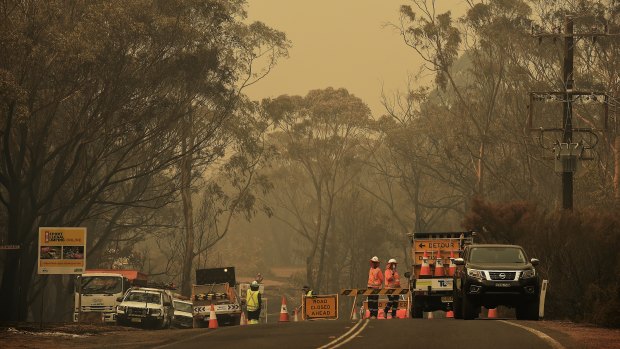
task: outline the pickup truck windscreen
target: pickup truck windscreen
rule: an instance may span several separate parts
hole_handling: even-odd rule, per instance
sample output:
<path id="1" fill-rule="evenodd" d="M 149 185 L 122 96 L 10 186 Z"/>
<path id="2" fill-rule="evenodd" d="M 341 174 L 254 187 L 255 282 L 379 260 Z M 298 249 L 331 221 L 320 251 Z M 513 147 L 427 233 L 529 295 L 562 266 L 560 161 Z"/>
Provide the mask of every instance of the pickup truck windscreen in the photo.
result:
<path id="1" fill-rule="evenodd" d="M 125 297 L 125 301 L 128 301 L 139 302 L 157 304 L 161 304 L 161 298 L 160 294 L 155 293 L 137 292 L 132 292 Z"/>
<path id="2" fill-rule="evenodd" d="M 521 249 L 509 247 L 484 247 L 474 248 L 471 249 L 470 254 L 469 261 L 473 263 L 519 263 L 523 264 L 527 262 Z"/>

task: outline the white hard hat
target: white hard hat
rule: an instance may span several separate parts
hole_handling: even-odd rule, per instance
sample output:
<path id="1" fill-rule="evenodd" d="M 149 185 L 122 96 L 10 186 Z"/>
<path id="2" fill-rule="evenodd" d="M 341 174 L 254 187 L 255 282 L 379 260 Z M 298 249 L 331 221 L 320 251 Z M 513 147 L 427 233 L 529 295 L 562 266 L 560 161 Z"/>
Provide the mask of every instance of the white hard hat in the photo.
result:
<path id="1" fill-rule="evenodd" d="M 258 287 L 256 286 L 260 286 L 259 285 L 257 281 L 253 281 L 251 284 L 251 286 Z"/>
<path id="2" fill-rule="evenodd" d="M 377 256 L 373 256 L 370 260 L 372 262 L 380 262 Z"/>
<path id="3" fill-rule="evenodd" d="M 389 260 L 388 263 L 397 264 L 397 261 L 393 258 Z"/>

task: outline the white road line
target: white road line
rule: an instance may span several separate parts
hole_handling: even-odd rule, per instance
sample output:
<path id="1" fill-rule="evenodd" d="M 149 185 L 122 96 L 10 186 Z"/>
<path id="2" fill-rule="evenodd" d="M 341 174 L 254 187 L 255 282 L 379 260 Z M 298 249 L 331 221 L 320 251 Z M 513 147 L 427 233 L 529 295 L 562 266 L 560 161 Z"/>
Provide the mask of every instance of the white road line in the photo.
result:
<path id="1" fill-rule="evenodd" d="M 358 331 L 357 331 L 348 338 L 330 348 L 331 349 L 335 349 L 345 344 L 353 339 L 359 335 L 365 328 L 368 324 L 368 319 L 359 329 Z"/>
<path id="2" fill-rule="evenodd" d="M 546 342 L 554 349 L 566 349 L 564 346 L 554 339 L 548 335 L 538 330 L 522 325 L 512 322 L 504 320 L 498 320 L 498 321 L 517 327 L 521 328 L 534 334 Z"/>
<path id="3" fill-rule="evenodd" d="M 339 341 L 346 338 L 347 336 L 357 329 L 357 327 L 358 327 L 363 324 L 363 326 L 361 326 L 361 330 L 356 332 L 353 336 L 344 342 L 339 344 L 331 348 L 336 348 L 344 343 L 348 342 L 350 340 L 356 336 L 367 324 L 369 320 L 367 319 L 365 320 L 361 320 L 356 323 L 351 329 L 344 334 L 330 342 L 316 349 L 323 349 L 330 348 L 331 345 L 334 345 Z"/>

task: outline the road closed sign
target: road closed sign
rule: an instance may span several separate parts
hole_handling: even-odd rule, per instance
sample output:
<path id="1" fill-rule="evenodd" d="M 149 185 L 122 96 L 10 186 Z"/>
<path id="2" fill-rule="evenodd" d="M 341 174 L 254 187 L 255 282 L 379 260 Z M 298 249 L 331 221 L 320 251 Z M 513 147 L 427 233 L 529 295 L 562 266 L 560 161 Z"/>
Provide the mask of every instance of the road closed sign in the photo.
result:
<path id="1" fill-rule="evenodd" d="M 308 320 L 319 319 L 338 319 L 338 295 L 334 294 L 335 295 L 320 295 L 304 297 L 304 319 Z"/>
<path id="2" fill-rule="evenodd" d="M 38 274 L 82 274 L 86 267 L 86 228 L 80 227 L 39 227 L 38 262 Z"/>

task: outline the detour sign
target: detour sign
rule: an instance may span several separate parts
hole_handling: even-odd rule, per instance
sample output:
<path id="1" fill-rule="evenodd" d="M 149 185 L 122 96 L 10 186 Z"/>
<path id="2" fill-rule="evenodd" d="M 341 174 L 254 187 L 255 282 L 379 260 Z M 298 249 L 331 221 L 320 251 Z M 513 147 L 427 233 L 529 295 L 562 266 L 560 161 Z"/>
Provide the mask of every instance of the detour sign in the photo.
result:
<path id="1" fill-rule="evenodd" d="M 334 294 L 335 295 L 319 295 L 306 297 L 306 296 L 303 297 L 304 313 L 304 319 L 310 320 L 315 319 L 338 319 L 338 295 Z"/>

